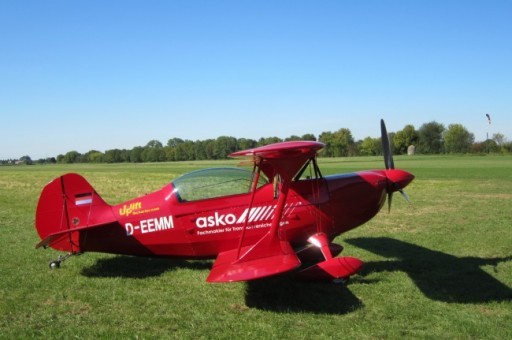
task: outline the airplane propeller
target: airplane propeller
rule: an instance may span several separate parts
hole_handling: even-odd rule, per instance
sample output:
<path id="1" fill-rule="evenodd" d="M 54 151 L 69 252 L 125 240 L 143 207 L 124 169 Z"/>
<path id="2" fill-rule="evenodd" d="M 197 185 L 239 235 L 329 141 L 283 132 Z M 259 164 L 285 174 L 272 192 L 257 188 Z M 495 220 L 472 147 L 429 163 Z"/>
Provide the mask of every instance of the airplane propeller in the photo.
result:
<path id="1" fill-rule="evenodd" d="M 411 204 L 410 200 L 399 184 L 390 177 L 396 177 L 392 175 L 394 175 L 395 169 L 394 162 L 387 131 L 384 120 L 381 118 L 381 138 L 384 157 L 384 161 L 386 170 L 386 175 L 388 180 L 391 184 L 387 191 L 388 195 L 388 213 L 391 208 L 392 199 L 394 191 L 399 191 L 406 201 Z"/>
<path id="2" fill-rule="evenodd" d="M 384 120 L 382 118 L 381 120 L 381 136 L 383 151 L 384 157 L 384 161 L 386 170 L 393 169 L 394 169 L 394 164 L 393 157 L 391 152 L 389 138 L 388 140 L 388 135 Z"/>

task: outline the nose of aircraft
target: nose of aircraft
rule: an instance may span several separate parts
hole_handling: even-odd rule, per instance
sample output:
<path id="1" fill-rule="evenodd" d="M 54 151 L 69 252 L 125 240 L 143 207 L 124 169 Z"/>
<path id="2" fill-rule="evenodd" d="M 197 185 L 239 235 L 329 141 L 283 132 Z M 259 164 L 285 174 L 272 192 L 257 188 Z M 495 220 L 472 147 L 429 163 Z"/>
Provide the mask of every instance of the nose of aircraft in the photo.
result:
<path id="1" fill-rule="evenodd" d="M 386 177 L 390 183 L 389 188 L 389 192 L 393 192 L 398 191 L 404 188 L 414 179 L 414 175 L 406 171 L 398 169 L 387 169 L 386 172 Z"/>
<path id="2" fill-rule="evenodd" d="M 399 191 L 406 201 L 410 203 L 410 201 L 408 197 L 405 193 L 403 189 L 405 187 L 414 179 L 413 175 L 403 170 L 391 168 L 384 171 L 387 179 L 388 207 L 388 212 L 390 211 L 393 194 L 394 192 Z"/>
<path id="3" fill-rule="evenodd" d="M 386 127 L 384 122 L 381 118 L 381 137 L 384 157 L 385 169 L 386 167 L 385 173 L 387 180 L 388 207 L 388 212 L 390 211 L 393 193 L 399 191 L 406 200 L 406 201 L 410 203 L 409 199 L 403 190 L 414 178 L 413 175 L 403 170 L 395 169 L 394 162 L 392 154 Z"/>

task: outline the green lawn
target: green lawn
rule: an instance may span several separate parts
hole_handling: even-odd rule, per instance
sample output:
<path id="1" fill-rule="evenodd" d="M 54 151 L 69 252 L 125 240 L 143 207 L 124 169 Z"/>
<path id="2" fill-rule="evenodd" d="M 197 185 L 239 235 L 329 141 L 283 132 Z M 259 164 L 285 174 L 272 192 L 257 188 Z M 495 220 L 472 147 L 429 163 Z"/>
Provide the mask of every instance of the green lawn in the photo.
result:
<path id="1" fill-rule="evenodd" d="M 512 156 L 435 156 L 395 157 L 395 165 L 416 174 L 416 179 L 406 190 L 412 202 L 411 207 L 396 193 L 390 214 L 385 208 L 369 223 L 340 237 L 337 241 L 345 246 L 344 254 L 358 257 L 367 262 L 364 270 L 346 285 L 297 282 L 287 275 L 245 283 L 209 284 L 205 282 L 212 261 L 176 261 L 90 253 L 71 258 L 58 270 L 50 270 L 47 263 L 59 254 L 53 250 L 34 250 L 39 239 L 34 228 L 34 213 L 40 191 L 47 182 L 66 171 L 82 173 L 108 203 L 116 203 L 157 189 L 184 172 L 211 166 L 235 165 L 238 161 L 151 164 L 71 165 L 0 167 L 0 338 L 10 339 L 34 337 L 57 338 L 250 338 L 433 338 L 475 338 L 512 339 Z M 384 167 L 381 157 L 319 159 L 323 174 Z"/>

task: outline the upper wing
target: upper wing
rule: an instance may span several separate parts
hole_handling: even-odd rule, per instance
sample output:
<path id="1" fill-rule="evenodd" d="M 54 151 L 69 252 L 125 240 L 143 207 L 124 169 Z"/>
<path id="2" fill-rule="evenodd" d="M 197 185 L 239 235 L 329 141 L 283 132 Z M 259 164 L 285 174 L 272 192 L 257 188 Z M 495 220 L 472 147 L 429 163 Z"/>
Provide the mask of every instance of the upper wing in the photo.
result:
<path id="1" fill-rule="evenodd" d="M 256 156 L 264 159 L 275 158 L 287 159 L 299 157 L 303 155 L 306 155 L 310 157 L 315 155 L 317 151 L 321 149 L 325 146 L 323 143 L 312 141 L 292 141 L 288 142 L 283 142 L 271 144 L 264 146 L 251 149 L 247 149 L 229 154 L 233 157 L 248 156 Z"/>

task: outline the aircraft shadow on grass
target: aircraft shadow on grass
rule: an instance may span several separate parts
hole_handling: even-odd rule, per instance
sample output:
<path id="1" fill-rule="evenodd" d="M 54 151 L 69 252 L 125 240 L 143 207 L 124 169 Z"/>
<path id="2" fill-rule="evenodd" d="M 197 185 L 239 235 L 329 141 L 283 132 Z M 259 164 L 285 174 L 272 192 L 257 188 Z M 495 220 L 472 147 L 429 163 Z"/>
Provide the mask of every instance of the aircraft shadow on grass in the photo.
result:
<path id="1" fill-rule="evenodd" d="M 247 282 L 245 301 L 247 307 L 276 312 L 288 313 L 293 312 L 302 312 L 320 314 L 346 314 L 354 311 L 363 306 L 362 302 L 343 284 L 334 284 L 330 282 L 310 282 L 298 280 L 291 274 L 287 275 L 281 275 Z"/>
<path id="2" fill-rule="evenodd" d="M 210 269 L 212 265 L 210 261 L 189 261 L 178 259 L 171 259 L 144 257 L 140 257 L 121 255 L 115 257 L 97 260 L 95 264 L 82 270 L 81 274 L 88 277 L 107 277 L 138 278 L 143 279 L 149 277 L 159 276 L 168 271 L 182 268 L 189 269 L 195 269 L 199 270 Z"/>
<path id="3" fill-rule="evenodd" d="M 459 257 L 398 240 L 384 237 L 376 238 L 357 238 L 344 240 L 345 242 L 387 258 L 397 259 L 391 260 L 368 262 L 360 274 L 364 276 L 372 272 L 391 271 L 401 271 L 407 273 L 424 295 L 430 299 L 452 303 L 484 303 L 494 301 L 512 301 L 512 289 L 499 281 L 479 267 L 487 265 L 497 266 L 500 262 L 511 261 L 512 257 L 496 258 Z"/>
<path id="4" fill-rule="evenodd" d="M 344 284 L 337 284 L 299 281 L 290 273 L 273 277 L 245 282 L 246 288 L 245 300 L 247 307 L 278 312 L 309 312 L 321 314 L 344 314 L 352 311 L 362 306 L 360 300 L 352 294 Z M 151 258 L 119 255 L 115 257 L 104 259 L 99 259 L 92 265 L 81 270 L 81 274 L 88 277 L 112 278 L 117 277 L 142 279 L 161 275 L 168 271 L 183 268 L 201 270 L 210 270 L 212 265 L 211 261 L 189 261 L 176 259 Z"/>
<path id="5" fill-rule="evenodd" d="M 374 272 L 391 271 L 401 271 L 406 273 L 415 283 L 425 296 L 433 300 L 455 303 L 484 303 L 494 301 L 512 301 L 512 289 L 479 268 L 485 265 L 497 266 L 500 262 L 511 261 L 512 257 L 496 258 L 458 257 L 395 239 L 381 237 L 379 238 L 357 238 L 344 240 L 345 242 L 390 259 L 381 261 L 367 262 L 361 273 L 362 278 L 355 277 L 353 283 L 371 284 L 375 281 L 365 279 L 364 276 Z M 277 312 L 305 312 L 321 314 L 346 314 L 363 307 L 363 303 L 349 290 L 350 285 L 300 281 L 295 279 L 292 273 L 246 282 L 245 302 L 248 307 Z M 202 270 L 210 270 L 212 265 L 211 261 L 194 261 L 126 256 L 117 256 L 109 259 L 100 259 L 93 265 L 82 270 L 82 275 L 90 277 L 109 277 L 142 278 L 158 276 L 168 271 L 182 268 Z"/>

